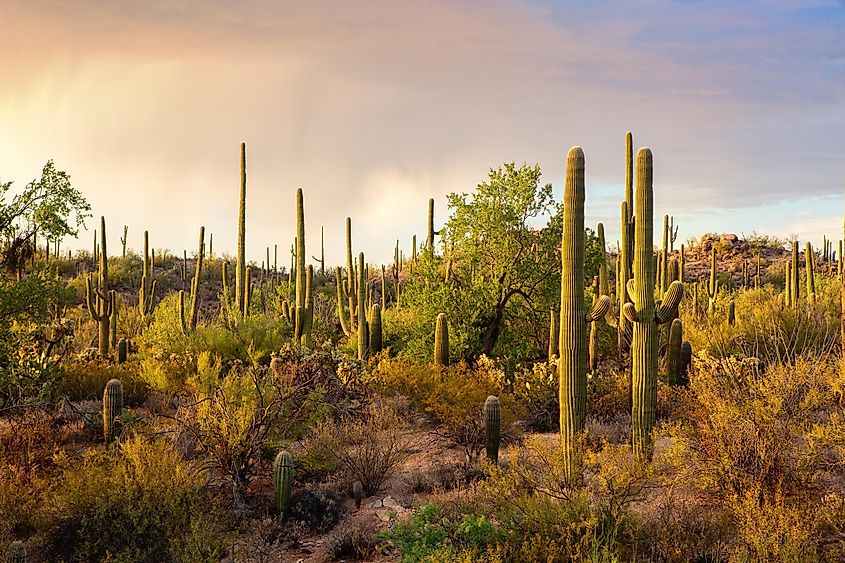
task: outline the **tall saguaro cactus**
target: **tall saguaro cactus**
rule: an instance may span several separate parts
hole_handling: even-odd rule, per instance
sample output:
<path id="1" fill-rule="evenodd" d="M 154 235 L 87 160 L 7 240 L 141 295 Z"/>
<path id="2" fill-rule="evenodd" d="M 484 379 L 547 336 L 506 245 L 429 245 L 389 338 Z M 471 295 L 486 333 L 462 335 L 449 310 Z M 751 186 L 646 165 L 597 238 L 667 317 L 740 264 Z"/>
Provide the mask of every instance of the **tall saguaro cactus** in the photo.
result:
<path id="1" fill-rule="evenodd" d="M 101 357 L 108 356 L 110 347 L 110 322 L 113 309 L 115 305 L 115 293 L 109 291 L 108 266 L 105 226 L 105 219 L 101 216 L 101 249 L 99 255 L 99 269 L 97 287 L 92 286 L 90 277 L 86 277 L 86 303 L 91 319 L 98 323 L 98 337 L 99 353 Z"/>
<path id="2" fill-rule="evenodd" d="M 364 360 L 368 357 L 369 336 L 366 316 L 367 288 L 368 283 L 366 275 L 366 271 L 364 253 L 360 251 L 358 259 L 358 273 L 359 277 L 358 284 L 358 328 L 357 332 L 358 350 L 358 360 Z"/>
<path id="3" fill-rule="evenodd" d="M 719 289 L 717 277 L 717 269 L 716 250 L 715 246 L 711 248 L 711 261 L 709 282 L 707 287 L 708 301 L 708 316 L 712 317 L 715 311 L 715 305 Z"/>
<path id="4" fill-rule="evenodd" d="M 800 280 L 799 257 L 799 245 L 798 241 L 793 241 L 792 245 L 791 268 L 791 278 L 790 282 L 791 294 L 790 301 L 793 307 L 797 307 L 800 296 Z"/>
<path id="5" fill-rule="evenodd" d="M 637 154 L 636 224 L 633 279 L 628 282 L 628 290 L 633 302 L 624 306 L 625 315 L 633 324 L 632 353 L 632 445 L 635 456 L 640 459 L 650 458 L 652 449 L 652 434 L 656 413 L 656 386 L 658 366 L 658 325 L 671 320 L 676 314 L 677 307 L 683 295 L 683 284 L 677 280 L 671 283 L 660 305 L 656 307 L 654 295 L 653 226 L 653 157 L 650 148 L 641 148 Z"/>
<path id="6" fill-rule="evenodd" d="M 196 259 L 195 274 L 192 283 L 191 289 L 190 312 L 189 323 L 188 327 L 190 331 L 195 331 L 198 319 L 199 297 L 199 290 L 204 258 L 204 243 L 205 227 L 201 225 L 200 230 L 198 248 Z"/>
<path id="7" fill-rule="evenodd" d="M 303 310 L 303 314 L 302 327 L 300 341 L 303 345 L 309 348 L 313 345 L 312 335 L 313 315 L 314 308 L 313 303 L 313 276 L 314 274 L 312 265 L 308 265 L 306 273 L 305 294 L 305 304 Z"/>
<path id="8" fill-rule="evenodd" d="M 248 290 L 246 283 L 245 233 L 246 229 L 246 194 L 247 186 L 246 163 L 246 144 L 241 142 L 240 153 L 240 187 L 238 219 L 237 258 L 235 277 L 235 293 L 236 307 L 239 317 L 244 317 L 246 312 L 246 293 Z"/>
<path id="9" fill-rule="evenodd" d="M 428 227 L 427 231 L 428 233 L 426 243 L 426 247 L 430 253 L 434 253 L 434 238 L 437 233 L 434 229 L 434 198 L 430 198 L 428 205 L 428 218 L 427 223 Z"/>
<path id="10" fill-rule="evenodd" d="M 155 269 L 154 260 L 150 260 L 149 235 L 148 231 L 144 231 L 143 256 L 143 272 L 139 292 L 139 312 L 144 320 L 152 313 L 155 303 L 155 295 L 156 283 L 154 269 Z"/>
<path id="11" fill-rule="evenodd" d="M 303 193 L 302 188 L 298 188 L 296 194 L 296 223 L 297 227 L 296 246 L 296 284 L 295 288 L 296 312 L 294 324 L 294 338 L 297 342 L 302 338 L 305 321 L 304 315 L 305 311 L 306 275 L 307 277 L 305 262 L 305 231 L 304 210 Z"/>
<path id="12" fill-rule="evenodd" d="M 561 245 L 561 292 L 559 346 L 560 358 L 558 363 L 561 440 L 564 452 L 564 467 L 567 479 L 574 480 L 577 471 L 576 448 L 577 434 L 582 430 L 586 414 L 587 324 L 603 317 L 610 305 L 609 298 L 603 295 L 597 299 L 591 311 L 587 311 L 585 302 L 584 279 L 585 239 L 584 218 L 585 186 L 584 181 L 584 154 L 581 147 L 575 146 L 570 149 L 567 155 L 563 226 Z"/>
<path id="13" fill-rule="evenodd" d="M 815 291 L 815 254 L 811 242 L 807 241 L 805 249 L 805 265 L 807 289 L 807 299 L 811 306 L 815 306 L 815 300 L 816 296 Z"/>

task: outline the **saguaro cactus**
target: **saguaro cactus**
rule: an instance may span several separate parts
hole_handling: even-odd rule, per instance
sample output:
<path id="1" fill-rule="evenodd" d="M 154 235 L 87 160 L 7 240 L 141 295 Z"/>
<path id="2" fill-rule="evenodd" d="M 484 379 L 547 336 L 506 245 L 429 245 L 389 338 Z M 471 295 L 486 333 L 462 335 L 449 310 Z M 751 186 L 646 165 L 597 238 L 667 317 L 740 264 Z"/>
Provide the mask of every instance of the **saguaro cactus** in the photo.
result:
<path id="1" fill-rule="evenodd" d="M 619 318 L 617 324 L 617 346 L 620 356 L 629 349 L 631 334 L 631 325 L 625 316 L 623 310 L 625 303 L 630 302 L 630 298 L 627 293 L 627 283 L 631 276 L 632 258 L 633 221 L 631 217 L 631 211 L 627 201 L 622 201 L 620 213 L 621 223 L 621 241 L 618 260 L 617 298 L 619 310 Z"/>
<path id="2" fill-rule="evenodd" d="M 585 186 L 584 181 L 584 154 L 581 147 L 575 146 L 570 149 L 567 155 L 563 226 L 561 245 L 561 292 L 559 345 L 560 359 L 558 363 L 561 442 L 564 452 L 564 467 L 567 479 L 573 480 L 576 475 L 576 435 L 583 428 L 586 406 L 587 340 L 587 324 L 602 318 L 609 308 L 610 302 L 608 296 L 600 296 L 590 312 L 586 311 L 584 281 L 585 240 L 584 217 Z"/>
<path id="3" fill-rule="evenodd" d="M 676 318 L 672 321 L 669 334 L 667 354 L 666 355 L 666 382 L 670 385 L 680 385 L 684 384 L 682 349 L 683 342 L 683 330 L 682 321 Z"/>
<path id="4" fill-rule="evenodd" d="M 273 469 L 275 492 L 275 508 L 280 519 L 284 519 L 287 515 L 289 507 L 293 478 L 293 463 L 292 456 L 285 450 L 279 452 L 275 458 L 273 465 Z"/>
<path id="5" fill-rule="evenodd" d="M 346 289 L 349 305 L 350 326 L 352 331 L 356 325 L 358 298 L 356 284 L 355 270 L 353 262 L 352 247 L 351 220 L 348 216 L 346 219 L 346 242 L 347 264 L 347 284 Z"/>
<path id="6" fill-rule="evenodd" d="M 434 229 L 434 198 L 430 198 L 428 206 L 428 233 L 426 241 L 426 247 L 430 253 L 434 253 L 434 237 L 437 233 Z"/>
<path id="7" fill-rule="evenodd" d="M 728 317 L 727 321 L 730 326 L 734 326 L 736 318 L 735 313 L 735 303 L 732 299 L 729 303 L 728 312 Z"/>
<path id="8" fill-rule="evenodd" d="M 632 389 L 632 444 L 635 457 L 642 459 L 651 457 L 652 432 L 656 414 L 656 385 L 658 365 L 658 325 L 666 322 L 675 316 L 677 307 L 683 295 L 683 282 L 675 281 L 670 285 L 659 307 L 654 304 L 654 263 L 652 255 L 653 241 L 653 159 L 651 149 L 641 148 L 637 154 L 636 228 L 634 260 L 634 277 L 628 284 L 628 291 L 633 301 L 624 306 L 626 316 L 633 324 L 631 381 Z"/>
<path id="9" fill-rule="evenodd" d="M 707 287 L 708 301 L 708 316 L 712 317 L 715 311 L 715 305 L 719 289 L 717 275 L 717 268 L 716 251 L 715 246 L 711 248 L 711 262 L 709 282 Z"/>
<path id="10" fill-rule="evenodd" d="M 379 304 L 373 304 L 370 311 L 369 328 L 369 352 L 371 355 L 378 354 L 382 349 L 383 345 L 381 308 Z"/>
<path id="11" fill-rule="evenodd" d="M 156 283 L 154 271 L 154 259 L 150 260 L 149 235 L 148 231 L 144 231 L 143 258 L 143 270 L 139 293 L 139 312 L 144 320 L 153 312 L 154 307 Z"/>
<path id="12" fill-rule="evenodd" d="M 9 546 L 7 550 L 6 559 L 6 563 L 26 563 L 27 555 L 24 543 L 20 541 L 14 541 Z"/>
<path id="13" fill-rule="evenodd" d="M 126 247 L 128 235 L 128 226 L 124 224 L 123 236 L 120 240 L 122 245 L 122 258 L 126 258 Z"/>
<path id="14" fill-rule="evenodd" d="M 358 360 L 367 360 L 369 339 L 368 334 L 368 328 L 366 316 L 367 288 L 368 283 L 367 280 L 364 253 L 360 251 L 358 259 L 358 273 L 359 277 L 358 284 L 358 328 L 357 332 L 358 344 Z"/>
<path id="15" fill-rule="evenodd" d="M 807 289 L 807 299 L 811 306 L 814 306 L 816 297 L 815 290 L 815 254 L 813 250 L 812 244 L 808 241 L 805 248 L 805 265 Z"/>
<path id="16" fill-rule="evenodd" d="M 101 246 L 99 264 L 98 282 L 96 289 L 92 286 L 90 277 L 86 277 L 86 303 L 91 319 L 98 323 L 98 336 L 99 354 L 102 358 L 109 354 L 110 344 L 110 319 L 115 303 L 115 294 L 109 291 L 108 268 L 108 260 L 106 244 L 105 219 L 101 216 Z"/>
<path id="17" fill-rule="evenodd" d="M 301 343 L 305 346 L 310 348 L 313 344 L 312 336 L 313 314 L 314 309 L 313 302 L 313 265 L 308 265 L 306 272 L 305 297 L 305 305 L 303 311 L 303 322 L 301 338 Z"/>
<path id="18" fill-rule="evenodd" d="M 797 307 L 800 297 L 800 281 L 799 258 L 799 245 L 798 241 L 793 241 L 792 245 L 791 268 L 791 279 L 790 284 L 791 292 L 791 296 L 790 300 L 793 307 Z"/>
<path id="19" fill-rule="evenodd" d="M 117 346 L 118 352 L 118 363 L 121 364 L 125 363 L 127 359 L 127 355 L 128 347 L 126 338 L 121 338 L 118 342 Z"/>
<path id="20" fill-rule="evenodd" d="M 296 310 L 296 315 L 294 323 L 294 340 L 299 341 L 302 339 L 305 320 L 300 314 L 305 314 L 306 302 L 305 304 L 306 283 L 305 248 L 305 231 L 304 210 L 303 193 L 302 188 L 298 188 L 296 194 L 296 223 L 297 227 L 296 246 L 296 284 L 295 288 Z"/>
<path id="21" fill-rule="evenodd" d="M 434 366 L 447 366 L 449 363 L 449 347 L 448 324 L 446 313 L 439 313 L 436 319 L 434 342 Z"/>
<path id="22" fill-rule="evenodd" d="M 104 437 L 106 445 L 110 444 L 115 436 L 115 420 L 120 418 L 122 414 L 123 404 L 123 392 L 121 382 L 117 379 L 112 379 L 105 386 L 103 397 L 103 417 Z"/>
<path id="23" fill-rule="evenodd" d="M 198 248 L 196 258 L 195 273 L 191 287 L 190 312 L 189 323 L 188 327 L 190 331 L 195 331 L 198 319 L 199 297 L 199 289 L 204 259 L 204 239 L 205 229 L 202 225 L 200 229 Z"/>
<path id="24" fill-rule="evenodd" d="M 235 293 L 236 307 L 239 317 L 244 317 L 246 313 L 247 288 L 246 281 L 245 235 L 246 225 L 246 195 L 247 185 L 246 162 L 246 147 L 245 143 L 241 143 L 240 152 L 240 187 L 238 219 L 237 257 L 235 277 Z"/>
<path id="25" fill-rule="evenodd" d="M 487 459 L 494 464 L 498 464 L 498 460 L 500 441 L 500 434 L 501 414 L 500 403 L 498 397 L 492 395 L 487 397 L 484 406 L 485 439 Z"/>

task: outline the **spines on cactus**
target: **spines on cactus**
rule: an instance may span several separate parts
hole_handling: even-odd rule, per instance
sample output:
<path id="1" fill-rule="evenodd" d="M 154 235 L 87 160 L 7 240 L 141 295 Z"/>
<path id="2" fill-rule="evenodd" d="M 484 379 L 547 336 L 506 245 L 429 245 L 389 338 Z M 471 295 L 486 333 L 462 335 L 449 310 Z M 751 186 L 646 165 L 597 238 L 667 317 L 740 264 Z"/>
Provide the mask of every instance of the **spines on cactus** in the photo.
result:
<path id="1" fill-rule="evenodd" d="M 434 366 L 447 366 L 449 363 L 449 346 L 448 323 L 446 313 L 439 313 L 436 319 L 434 343 Z"/>
<path id="2" fill-rule="evenodd" d="M 123 404 L 123 392 L 121 382 L 117 379 L 112 379 L 105 386 L 103 397 L 103 417 L 104 437 L 106 445 L 110 444 L 115 437 L 116 431 L 116 427 L 115 420 L 119 420 L 122 414 Z"/>
<path id="3" fill-rule="evenodd" d="M 289 452 L 283 450 L 279 452 L 275 458 L 273 465 L 274 484 L 275 492 L 275 506 L 276 512 L 280 519 L 286 518 L 289 510 L 293 478 L 293 459 Z"/>
<path id="4" fill-rule="evenodd" d="M 495 396 L 488 396 L 484 404 L 485 443 L 486 447 L 487 459 L 494 464 L 498 464 L 500 440 L 501 411 L 499 398 Z"/>

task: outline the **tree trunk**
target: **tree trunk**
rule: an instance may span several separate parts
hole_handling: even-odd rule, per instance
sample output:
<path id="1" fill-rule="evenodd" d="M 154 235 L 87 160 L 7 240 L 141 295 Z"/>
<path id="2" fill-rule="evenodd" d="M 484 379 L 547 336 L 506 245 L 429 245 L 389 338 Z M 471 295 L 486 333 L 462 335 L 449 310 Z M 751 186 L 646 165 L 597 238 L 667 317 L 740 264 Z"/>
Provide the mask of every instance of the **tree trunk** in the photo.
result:
<path id="1" fill-rule="evenodd" d="M 500 335 L 502 321 L 504 314 L 504 305 L 498 305 L 494 315 L 487 324 L 483 341 L 482 353 L 487 356 L 491 356 L 494 348 Z"/>

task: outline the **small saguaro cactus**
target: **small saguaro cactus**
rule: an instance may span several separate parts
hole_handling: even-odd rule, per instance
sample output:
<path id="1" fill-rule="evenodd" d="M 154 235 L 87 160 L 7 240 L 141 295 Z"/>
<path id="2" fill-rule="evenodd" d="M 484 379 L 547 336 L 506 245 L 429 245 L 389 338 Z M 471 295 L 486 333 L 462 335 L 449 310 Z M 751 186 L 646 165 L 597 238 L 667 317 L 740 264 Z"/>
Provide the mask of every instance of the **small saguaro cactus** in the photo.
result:
<path id="1" fill-rule="evenodd" d="M 618 261 L 617 298 L 619 310 L 619 318 L 617 322 L 617 346 L 620 356 L 627 351 L 630 344 L 631 332 L 631 324 L 624 315 L 623 308 L 625 303 L 629 302 L 630 298 L 627 293 L 627 283 L 631 276 L 632 258 L 633 221 L 628 201 L 622 201 L 620 210 L 621 222 L 621 241 Z"/>
<path id="2" fill-rule="evenodd" d="M 381 306 L 377 303 L 372 305 L 370 312 L 369 325 L 369 354 L 374 355 L 380 353 L 383 347 L 382 324 Z"/>
<path id="3" fill-rule="evenodd" d="M 273 469 L 275 492 L 275 509 L 280 519 L 284 519 L 287 515 L 289 507 L 293 480 L 293 459 L 289 452 L 283 450 L 279 452 L 275 458 L 273 465 Z"/>
<path id="4" fill-rule="evenodd" d="M 691 345 L 688 341 L 684 341 L 681 346 L 681 372 L 685 383 L 688 382 L 688 376 L 692 361 L 692 349 Z"/>
<path id="5" fill-rule="evenodd" d="M 494 464 L 498 464 L 498 460 L 500 441 L 501 409 L 498 397 L 492 395 L 487 397 L 484 406 L 485 439 L 487 459 Z"/>
<path id="6" fill-rule="evenodd" d="M 364 493 L 363 483 L 359 480 L 356 480 L 352 486 L 353 497 L 355 502 L 356 509 L 360 509 L 361 504 Z"/>
<path id="7" fill-rule="evenodd" d="M 439 313 L 436 319 L 435 333 L 434 338 L 434 366 L 447 366 L 449 363 L 449 347 L 448 324 L 446 313 Z"/>
<path id="8" fill-rule="evenodd" d="M 199 291 L 204 259 L 204 243 L 205 227 L 201 225 L 199 236 L 198 249 L 196 259 L 195 273 L 191 284 L 190 307 L 190 313 L 187 327 L 192 333 L 196 328 L 198 319 L 199 301 Z"/>
<path id="9" fill-rule="evenodd" d="M 308 265 L 306 271 L 305 298 L 305 306 L 303 312 L 301 342 L 303 345 L 309 348 L 313 346 L 312 331 L 314 306 L 313 305 L 313 265 Z"/>
<path id="10" fill-rule="evenodd" d="M 676 318 L 672 321 L 670 329 L 666 357 L 666 382 L 670 385 L 683 385 L 682 349 L 683 329 L 682 321 Z"/>
<path id="11" fill-rule="evenodd" d="M 126 338 L 121 338 L 118 342 L 117 346 L 118 354 L 118 363 L 121 364 L 125 363 L 127 359 L 128 344 Z"/>
<path id="12" fill-rule="evenodd" d="M 736 320 L 735 309 L 735 303 L 732 299 L 729 303 L 728 312 L 728 317 L 727 321 L 730 326 L 734 325 Z"/>
<path id="13" fill-rule="evenodd" d="M 117 379 L 112 379 L 105 386 L 103 397 L 103 417 L 104 437 L 106 445 L 110 444 L 115 437 L 116 429 L 115 424 L 115 420 L 120 418 L 122 414 L 123 404 L 123 392 L 121 382 Z"/>
<path id="14" fill-rule="evenodd" d="M 26 549 L 24 543 L 20 541 L 13 541 L 9 546 L 7 550 L 6 559 L 6 563 L 26 563 L 27 555 Z"/>
<path id="15" fill-rule="evenodd" d="M 568 152 L 566 166 L 566 178 L 564 192 L 564 211 L 561 244 L 561 273 L 559 346 L 560 358 L 558 363 L 561 442 L 563 446 L 565 477 L 574 481 L 577 472 L 576 447 L 577 435 L 583 428 L 586 412 L 587 348 L 587 325 L 603 317 L 610 307 L 609 296 L 601 296 L 594 303 L 591 311 L 586 309 L 584 283 L 585 238 L 584 217 L 585 186 L 584 181 L 584 154 L 582 148 L 574 145 Z"/>
<path id="16" fill-rule="evenodd" d="M 128 226 L 124 225 L 123 235 L 120 239 L 122 246 L 122 258 L 126 258 L 126 247 L 128 236 Z"/>
<path id="17" fill-rule="evenodd" d="M 625 314 L 633 324 L 631 375 L 632 401 L 632 446 L 635 457 L 639 459 L 650 459 L 652 451 L 652 433 L 656 416 L 656 386 L 658 366 L 658 324 L 666 323 L 676 316 L 678 305 L 683 295 L 683 284 L 677 280 L 671 283 L 660 305 L 656 306 L 654 297 L 653 224 L 653 159 L 651 149 L 641 148 L 637 154 L 636 234 L 635 238 L 634 277 L 628 284 L 628 291 L 633 301 L 624 306 Z"/>

